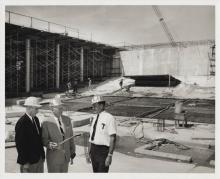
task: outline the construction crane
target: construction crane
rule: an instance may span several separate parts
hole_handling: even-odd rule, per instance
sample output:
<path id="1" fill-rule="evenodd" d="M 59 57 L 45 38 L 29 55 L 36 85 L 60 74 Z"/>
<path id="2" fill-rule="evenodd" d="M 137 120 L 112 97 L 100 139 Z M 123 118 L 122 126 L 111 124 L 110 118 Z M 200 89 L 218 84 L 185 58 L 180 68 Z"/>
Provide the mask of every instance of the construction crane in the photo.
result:
<path id="1" fill-rule="evenodd" d="M 175 42 L 173 37 L 168 28 L 167 24 L 166 24 L 164 19 L 158 7 L 159 6 L 153 5 L 152 7 L 155 13 L 159 20 L 159 22 L 160 22 L 163 29 L 170 42 L 173 47 L 177 46 L 176 42 Z"/>
<path id="2" fill-rule="evenodd" d="M 173 47 L 177 46 L 177 43 L 175 42 L 173 37 L 168 28 L 167 24 L 166 24 L 161 12 L 160 11 L 158 7 L 159 6 L 153 5 L 152 7 L 155 13 L 159 20 L 159 22 L 160 22 L 163 29 L 170 42 Z M 168 83 L 169 89 L 171 84 L 171 78 L 170 80 L 171 76 L 170 78 L 170 73 L 168 74 L 169 78 Z"/>

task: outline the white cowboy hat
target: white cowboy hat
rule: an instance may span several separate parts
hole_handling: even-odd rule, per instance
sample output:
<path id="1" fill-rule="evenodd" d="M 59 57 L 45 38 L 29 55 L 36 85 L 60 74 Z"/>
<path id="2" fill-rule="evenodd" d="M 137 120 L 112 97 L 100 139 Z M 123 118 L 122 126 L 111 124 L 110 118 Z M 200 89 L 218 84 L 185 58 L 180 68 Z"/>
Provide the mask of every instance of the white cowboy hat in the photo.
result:
<path id="1" fill-rule="evenodd" d="M 92 104 L 93 104 L 101 102 L 105 102 L 105 101 L 102 96 L 95 96 L 92 98 L 92 102 L 91 100 Z"/>
<path id="2" fill-rule="evenodd" d="M 62 100 L 61 102 L 61 98 L 55 98 L 51 100 L 50 105 L 51 107 L 63 105 Z"/>
<path id="3" fill-rule="evenodd" d="M 28 97 L 25 101 L 24 106 L 40 107 L 43 106 L 39 104 L 39 98 L 33 97 Z"/>

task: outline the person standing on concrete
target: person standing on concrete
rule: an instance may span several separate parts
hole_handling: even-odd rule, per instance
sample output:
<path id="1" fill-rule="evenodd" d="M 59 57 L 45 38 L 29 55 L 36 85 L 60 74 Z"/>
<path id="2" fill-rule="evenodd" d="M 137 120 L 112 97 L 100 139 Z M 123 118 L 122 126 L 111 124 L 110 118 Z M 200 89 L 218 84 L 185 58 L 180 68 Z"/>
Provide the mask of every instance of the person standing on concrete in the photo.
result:
<path id="1" fill-rule="evenodd" d="M 74 94 L 76 95 L 78 91 L 78 82 L 77 78 L 75 78 L 73 83 L 74 87 Z"/>
<path id="2" fill-rule="evenodd" d="M 69 117 L 62 115 L 63 109 L 63 103 L 62 103 L 60 98 L 55 98 L 51 101 L 50 105 L 52 109 L 52 111 L 54 115 L 47 119 L 42 123 L 42 138 L 43 144 L 47 149 L 46 154 L 46 158 L 48 170 L 49 173 L 67 173 L 70 160 L 72 161 L 75 157 L 75 145 L 73 137 L 73 131 L 72 127 L 71 120 Z"/>
<path id="3" fill-rule="evenodd" d="M 67 97 L 71 97 L 73 95 L 74 91 L 73 91 L 71 82 L 70 80 L 67 84 L 66 95 Z"/>
<path id="4" fill-rule="evenodd" d="M 44 171 L 44 166 L 45 154 L 41 138 L 42 132 L 39 120 L 36 116 L 38 112 L 38 108 L 41 107 L 37 98 L 35 97 L 28 97 L 25 101 L 24 105 L 26 108 L 26 113 L 20 118 L 16 124 L 15 129 L 15 140 L 17 152 L 18 152 L 17 163 L 20 164 L 20 172 L 23 173 L 43 173 Z"/>
<path id="5" fill-rule="evenodd" d="M 113 151 L 114 151 L 116 140 L 116 127 L 115 118 L 109 113 L 105 111 L 105 103 L 104 99 L 100 96 L 94 96 L 92 100 L 92 104 L 97 114 L 93 117 L 91 124 L 90 136 L 89 141 L 90 142 L 89 149 L 89 154 L 87 157 L 87 162 L 91 159 L 93 170 L 94 173 L 99 172 L 107 173 L 112 162 Z"/>
<path id="6" fill-rule="evenodd" d="M 88 78 L 88 89 L 89 91 L 92 90 L 92 86 L 91 88 L 92 82 L 91 78 Z"/>
<path id="7" fill-rule="evenodd" d="M 121 89 L 122 89 L 123 83 L 123 79 L 121 79 L 119 83 Z"/>

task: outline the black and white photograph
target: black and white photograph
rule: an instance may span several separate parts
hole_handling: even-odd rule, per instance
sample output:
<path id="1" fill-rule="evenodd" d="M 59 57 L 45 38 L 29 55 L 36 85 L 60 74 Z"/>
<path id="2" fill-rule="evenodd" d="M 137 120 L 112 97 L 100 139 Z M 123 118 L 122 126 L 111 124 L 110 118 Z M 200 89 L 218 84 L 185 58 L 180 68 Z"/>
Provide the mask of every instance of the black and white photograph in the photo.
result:
<path id="1" fill-rule="evenodd" d="M 216 4 L 210 4 L 107 4 L 90 4 L 48 5 L 11 5 L 5 4 L 4 13 L 5 34 L 4 43 L 4 102 L 5 117 L 3 121 L 5 135 L 4 140 L 4 172 L 8 174 L 15 173 L 135 173 L 212 174 L 216 174 L 216 129 L 216 78 Z"/>

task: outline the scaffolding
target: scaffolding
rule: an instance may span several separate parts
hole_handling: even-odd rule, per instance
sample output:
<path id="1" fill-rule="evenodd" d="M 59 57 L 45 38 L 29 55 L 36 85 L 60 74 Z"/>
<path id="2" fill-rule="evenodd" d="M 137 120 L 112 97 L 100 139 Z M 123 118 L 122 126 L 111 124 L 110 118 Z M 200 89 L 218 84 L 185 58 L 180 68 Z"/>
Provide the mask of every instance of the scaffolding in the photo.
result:
<path id="1" fill-rule="evenodd" d="M 88 77 L 93 78 L 93 81 L 98 81 L 102 80 L 106 77 L 111 77 L 113 71 L 112 67 L 113 57 L 117 49 L 116 48 L 83 40 L 77 39 L 63 35 L 46 32 L 6 23 L 6 59 L 5 61 L 6 97 L 24 96 L 36 91 L 47 92 L 58 90 L 62 90 L 66 87 L 66 83 L 74 79 L 78 79 L 82 83 L 87 81 Z M 30 82 L 30 91 L 28 86 Z"/>
<path id="2" fill-rule="evenodd" d="M 7 94 L 13 94 L 16 96 L 24 91 L 25 91 L 25 42 L 20 40 L 18 32 L 16 35 L 9 39 L 6 38 L 6 42 L 5 43 L 6 47 L 5 60 L 5 74 L 6 72 L 5 79 L 5 89 Z"/>
<path id="3" fill-rule="evenodd" d="M 209 58 L 209 62 L 210 64 L 209 68 L 210 76 L 215 76 L 215 45 L 212 45 L 210 49 L 211 49 L 210 53 L 208 54 Z"/>

